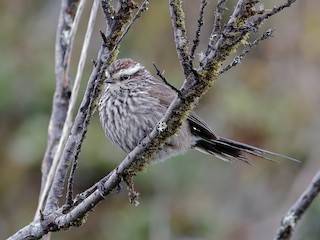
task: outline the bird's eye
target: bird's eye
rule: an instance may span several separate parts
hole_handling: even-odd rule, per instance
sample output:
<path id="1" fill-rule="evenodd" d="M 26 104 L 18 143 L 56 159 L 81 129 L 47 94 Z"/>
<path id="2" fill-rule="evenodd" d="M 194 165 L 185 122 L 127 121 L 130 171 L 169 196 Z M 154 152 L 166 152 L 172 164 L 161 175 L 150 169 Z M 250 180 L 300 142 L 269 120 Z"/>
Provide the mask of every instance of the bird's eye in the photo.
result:
<path id="1" fill-rule="evenodd" d="M 125 74 L 121 76 L 120 79 L 121 81 L 128 80 L 130 79 L 130 75 Z"/>

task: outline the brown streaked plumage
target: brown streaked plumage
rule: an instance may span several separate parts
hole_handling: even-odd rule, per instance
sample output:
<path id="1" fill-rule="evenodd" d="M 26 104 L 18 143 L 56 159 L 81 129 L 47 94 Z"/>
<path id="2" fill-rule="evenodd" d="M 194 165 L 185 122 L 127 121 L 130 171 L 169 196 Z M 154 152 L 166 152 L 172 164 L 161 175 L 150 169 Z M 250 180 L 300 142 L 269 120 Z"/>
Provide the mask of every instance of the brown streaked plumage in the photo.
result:
<path id="1" fill-rule="evenodd" d="M 129 58 L 115 60 L 109 67 L 106 73 L 107 77 L 106 81 L 107 85 L 103 93 L 99 103 L 99 115 L 102 126 L 107 137 L 118 147 L 127 153 L 137 146 L 140 142 L 156 125 L 164 115 L 171 102 L 175 98 L 176 94 L 170 87 L 155 78 L 140 64 Z M 185 152 L 190 149 L 196 149 L 202 152 L 213 155 L 223 160 L 228 161 L 239 160 L 247 162 L 247 155 L 253 155 L 260 158 L 269 159 L 268 155 L 280 157 L 296 161 L 295 159 L 225 138 L 216 136 L 208 126 L 192 111 L 177 133 L 169 139 L 165 146 L 160 149 L 154 156 L 153 162 L 163 161 L 171 157 Z"/>

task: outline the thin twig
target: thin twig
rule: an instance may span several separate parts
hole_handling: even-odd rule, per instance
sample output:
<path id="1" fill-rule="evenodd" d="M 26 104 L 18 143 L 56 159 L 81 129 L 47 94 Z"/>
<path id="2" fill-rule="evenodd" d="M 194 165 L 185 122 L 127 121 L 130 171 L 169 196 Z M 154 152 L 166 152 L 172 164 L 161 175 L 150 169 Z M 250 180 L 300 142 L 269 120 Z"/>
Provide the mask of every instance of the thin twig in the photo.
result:
<path id="1" fill-rule="evenodd" d="M 76 32 L 77 32 L 81 16 L 82 16 L 83 11 L 86 1 L 82 0 L 80 0 L 76 14 L 68 36 L 64 36 L 62 37 L 66 37 L 66 42 L 70 42 L 66 51 L 70 51 L 70 53 L 65 55 L 66 58 L 64 62 L 65 62 L 66 66 L 66 77 L 68 77 L 71 64 L 70 64 L 73 48 L 75 40 Z M 67 33 L 62 33 L 65 34 Z"/>
<path id="2" fill-rule="evenodd" d="M 166 85 L 168 85 L 171 89 L 177 93 L 180 98 L 182 97 L 181 94 L 181 92 L 176 87 L 169 83 L 157 67 L 155 63 L 153 61 L 153 66 L 155 67 L 156 71 L 156 73 Z"/>
<path id="3" fill-rule="evenodd" d="M 222 25 L 221 21 L 222 22 L 223 15 L 226 10 L 225 3 L 226 5 L 226 0 L 219 0 L 216 7 L 214 14 L 214 22 L 211 35 L 210 36 L 207 50 L 206 51 L 206 55 L 207 55 L 210 49 L 214 46 L 217 39 L 221 32 Z"/>
<path id="4" fill-rule="evenodd" d="M 194 56 L 196 49 L 198 46 L 200 42 L 200 35 L 202 27 L 204 23 L 204 19 L 203 21 L 204 16 L 204 12 L 205 8 L 208 3 L 207 0 L 201 0 L 201 4 L 199 13 L 198 24 L 195 36 L 195 39 L 193 41 L 193 45 L 191 49 L 190 60 L 192 61 L 194 58 Z"/>
<path id="5" fill-rule="evenodd" d="M 286 8 L 290 7 L 296 0 L 287 0 L 284 4 L 280 5 L 277 7 L 275 6 L 272 10 L 272 11 L 266 13 L 266 14 L 259 17 L 254 21 L 254 24 L 258 26 L 259 25 L 266 20 L 272 16 L 278 13 Z"/>
<path id="6" fill-rule="evenodd" d="M 223 68 L 222 69 L 219 74 L 221 74 L 229 70 L 233 67 L 239 64 L 249 51 L 253 48 L 259 45 L 261 41 L 262 41 L 272 36 L 272 35 L 275 30 L 274 27 L 273 29 L 269 29 L 265 32 L 258 38 L 252 42 L 247 45 L 241 53 L 241 54 L 236 56 L 231 63 L 226 66 Z"/>
<path id="7" fill-rule="evenodd" d="M 87 28 L 83 45 L 78 66 L 77 72 L 74 84 L 74 88 L 73 88 L 69 111 L 68 112 L 68 117 L 70 112 L 70 117 L 72 117 L 75 106 L 80 85 L 84 69 L 85 64 L 87 57 L 88 49 L 92 34 L 99 6 L 99 0 L 95 0 L 93 3 Z M 71 205 L 72 204 L 73 192 L 73 184 L 74 176 L 77 165 L 77 161 L 78 160 L 74 159 L 71 170 L 69 178 L 66 199 L 67 204 Z M 73 120 L 66 118 L 71 121 Z M 70 133 L 70 128 L 69 131 Z"/>
<path id="8" fill-rule="evenodd" d="M 68 107 L 61 135 L 54 157 L 43 188 L 40 195 L 36 212 L 35 217 L 36 219 L 39 215 L 41 209 L 42 211 L 50 188 L 52 183 L 55 172 L 69 133 L 68 129 L 70 130 L 71 125 L 70 118 L 70 110 L 69 112 L 71 102 L 72 102 L 73 95 L 72 93 Z M 68 23 L 70 28 L 68 32 L 65 28 L 65 30 L 56 34 L 61 34 L 61 36 L 57 37 L 57 41 L 63 41 L 60 39 L 64 39 L 62 44 L 66 44 L 66 47 L 64 55 L 63 64 L 65 68 L 64 75 L 64 79 L 68 79 L 69 69 L 71 54 L 75 37 L 74 36 L 78 27 L 81 15 L 83 11 L 84 5 L 86 1 L 85 0 L 81 0 L 79 4 L 75 15 L 72 23 Z M 63 19 L 68 18 L 64 15 L 66 11 L 63 8 L 61 11 L 61 16 Z"/>
<path id="9" fill-rule="evenodd" d="M 298 222 L 299 221 L 301 217 L 309 207 L 311 204 L 319 194 L 320 190 L 320 171 L 318 171 L 314 177 L 309 185 L 299 198 L 294 204 L 283 218 L 281 222 L 281 225 L 277 232 L 275 237 L 274 240 L 288 240 L 291 238 L 292 234 L 296 227 Z"/>

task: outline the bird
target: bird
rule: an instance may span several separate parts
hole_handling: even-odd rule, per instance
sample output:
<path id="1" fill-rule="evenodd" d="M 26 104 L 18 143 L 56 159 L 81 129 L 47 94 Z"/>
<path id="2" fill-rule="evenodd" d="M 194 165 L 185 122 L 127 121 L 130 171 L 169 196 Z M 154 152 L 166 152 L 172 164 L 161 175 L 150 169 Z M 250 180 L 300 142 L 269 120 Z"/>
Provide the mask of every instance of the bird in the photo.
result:
<path id="1" fill-rule="evenodd" d="M 115 146 L 127 153 L 131 152 L 153 129 L 157 125 L 178 93 L 162 80 L 156 78 L 141 64 L 130 58 L 116 59 L 105 71 L 105 87 L 102 92 L 98 108 L 100 121 L 105 134 L 112 142 Z M 212 155 L 224 161 L 233 162 L 238 160 L 249 163 L 250 156 L 274 161 L 274 157 L 284 158 L 294 161 L 298 161 L 297 159 L 276 153 L 243 143 L 216 135 L 200 117 L 195 112 L 191 111 L 186 119 L 182 124 L 177 133 L 170 137 L 165 144 L 156 151 L 152 158 L 151 162 L 154 163 L 162 162 L 173 157 L 184 153 L 191 149 L 197 150 L 206 154 Z"/>

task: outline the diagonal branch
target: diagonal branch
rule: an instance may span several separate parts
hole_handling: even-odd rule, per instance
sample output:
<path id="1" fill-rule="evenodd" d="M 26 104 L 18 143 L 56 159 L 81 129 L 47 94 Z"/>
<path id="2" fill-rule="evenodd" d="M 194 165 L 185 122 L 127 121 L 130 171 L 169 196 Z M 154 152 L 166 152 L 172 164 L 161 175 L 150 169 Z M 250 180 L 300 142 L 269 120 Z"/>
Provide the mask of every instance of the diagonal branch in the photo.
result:
<path id="1" fill-rule="evenodd" d="M 269 29 L 263 33 L 260 37 L 256 39 L 252 42 L 248 43 L 247 45 L 242 52 L 233 59 L 233 61 L 222 69 L 219 74 L 221 74 L 229 70 L 233 67 L 239 64 L 245 56 L 249 53 L 251 49 L 257 46 L 261 43 L 261 41 L 265 40 L 270 37 L 271 37 L 275 29 Z"/>
<path id="2" fill-rule="evenodd" d="M 299 198 L 293 205 L 287 213 L 283 218 L 281 222 L 281 225 L 277 232 L 275 237 L 274 240 L 288 240 L 291 238 L 292 234 L 296 227 L 298 222 L 302 216 L 311 204 L 319 194 L 320 190 L 320 171 L 318 171 L 314 177 L 309 185 Z"/>
<path id="3" fill-rule="evenodd" d="M 175 91 L 180 98 L 182 97 L 180 92 L 176 87 L 169 83 L 165 77 L 163 75 L 158 68 L 154 62 L 153 65 L 155 67 L 157 76 L 159 76 L 162 81 L 174 91 Z"/>
<path id="4" fill-rule="evenodd" d="M 142 143 L 133 150 L 110 176 L 104 186 L 108 193 L 115 185 L 114 183 L 121 181 L 122 176 L 126 174 L 133 175 L 142 170 L 148 163 L 155 151 L 165 143 L 167 139 L 175 133 L 186 117 L 188 112 L 192 108 L 192 104 L 203 95 L 218 76 L 222 62 L 225 60 L 226 56 L 230 55 L 243 39 L 248 32 L 240 32 L 235 36 L 229 33 L 234 32 L 234 26 L 238 19 L 245 20 L 251 15 L 247 12 L 243 11 L 245 5 L 249 3 L 245 1 L 240 1 L 234 11 L 229 21 L 229 26 L 226 27 L 225 34 L 220 37 L 217 42 L 215 52 L 210 53 L 205 60 L 201 68 L 191 74 L 185 75 L 186 80 L 181 90 L 182 94 L 182 99 L 177 97 L 171 104 L 167 112 L 161 121 L 167 123 L 167 128 L 159 134 L 156 127 L 155 127 L 148 137 L 143 140 Z M 177 36 L 177 51 L 180 57 L 182 65 L 190 69 L 189 61 L 185 60 L 189 58 L 189 55 L 183 55 L 185 48 L 181 48 L 182 45 L 180 44 L 181 36 Z M 181 6 L 181 1 L 179 5 L 169 5 L 173 8 L 171 12 L 173 19 L 177 19 L 177 15 L 181 16 L 182 12 L 175 7 Z M 177 24 L 173 21 L 173 26 L 176 34 L 182 31 L 180 26 L 185 26 L 184 21 Z M 90 198 L 95 196 L 95 201 L 101 198 L 97 190 L 88 197 Z M 84 201 L 72 210 L 73 211 L 84 204 L 88 208 L 87 201 Z M 189 81 L 195 82 L 190 86 L 187 82 Z M 103 78 L 103 72 L 100 71 L 100 78 Z M 68 159 L 65 155 L 62 159 Z M 249 2 L 250 4 L 254 5 L 254 2 Z M 252 8 L 247 8 L 248 11 Z M 219 54 L 216 53 L 219 49 Z"/>
<path id="5" fill-rule="evenodd" d="M 276 6 L 269 12 L 268 12 L 260 17 L 259 17 L 255 20 L 255 24 L 258 25 L 259 25 L 268 19 L 272 16 L 278 13 L 286 8 L 290 7 L 296 0 L 286 0 L 286 2 L 282 4 L 277 7 Z"/>

